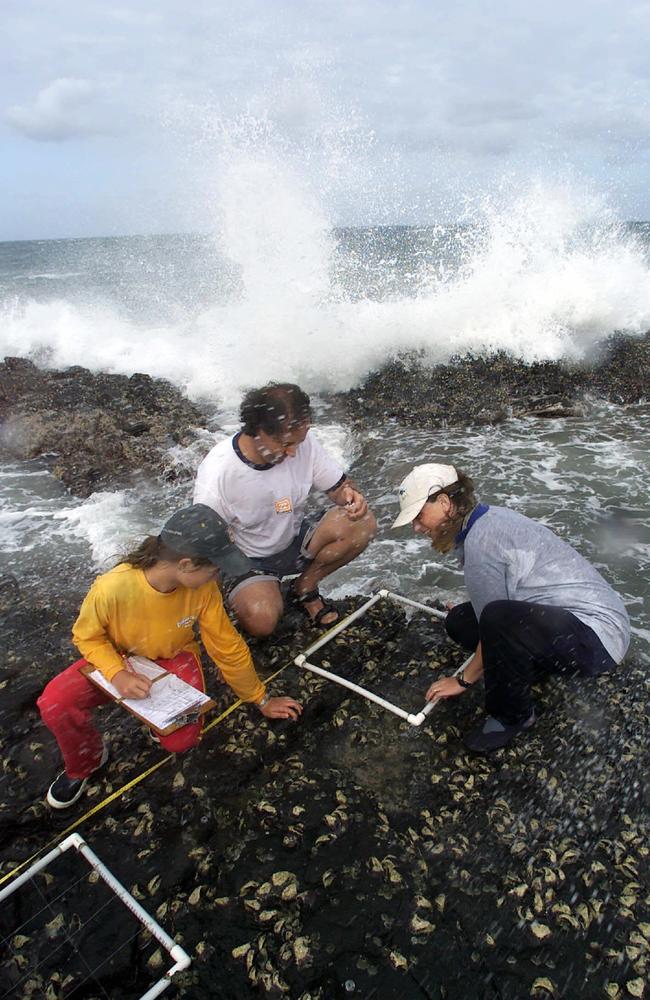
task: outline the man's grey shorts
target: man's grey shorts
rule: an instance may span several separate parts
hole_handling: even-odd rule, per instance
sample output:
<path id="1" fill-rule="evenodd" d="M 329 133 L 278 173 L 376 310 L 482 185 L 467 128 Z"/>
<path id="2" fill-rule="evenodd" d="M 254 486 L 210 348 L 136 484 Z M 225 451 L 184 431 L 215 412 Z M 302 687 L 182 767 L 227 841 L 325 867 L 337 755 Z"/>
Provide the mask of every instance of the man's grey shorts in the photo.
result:
<path id="1" fill-rule="evenodd" d="M 249 557 L 254 569 L 244 575 L 235 578 L 224 576 L 221 582 L 223 592 L 228 603 L 231 603 L 234 596 L 252 583 L 269 581 L 279 583 L 283 577 L 300 574 L 314 557 L 306 551 L 318 525 L 325 514 L 324 510 L 304 518 L 298 534 L 287 548 L 278 553 L 263 558 Z"/>

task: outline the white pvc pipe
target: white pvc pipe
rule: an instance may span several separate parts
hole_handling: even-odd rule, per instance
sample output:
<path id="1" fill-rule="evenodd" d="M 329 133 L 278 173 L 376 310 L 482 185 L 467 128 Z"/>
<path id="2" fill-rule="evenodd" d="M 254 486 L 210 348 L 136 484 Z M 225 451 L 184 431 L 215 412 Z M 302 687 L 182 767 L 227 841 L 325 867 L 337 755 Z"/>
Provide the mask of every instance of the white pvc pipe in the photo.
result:
<path id="1" fill-rule="evenodd" d="M 428 715 L 432 712 L 434 708 L 442 699 L 438 697 L 433 699 L 427 703 L 419 715 L 414 718 L 419 721 L 415 721 L 411 724 L 417 725 L 421 725 Z M 475 654 L 470 655 L 452 675 L 455 677 L 462 673 L 471 661 Z"/>
<path id="2" fill-rule="evenodd" d="M 336 624 L 319 640 L 314 643 L 305 650 L 303 656 L 307 657 L 327 643 L 350 624 L 361 616 L 384 596 L 381 591 L 372 597 L 364 604 L 354 612 Z M 293 661 L 297 664 L 297 658 Z"/>
<path id="3" fill-rule="evenodd" d="M 187 968 L 191 960 L 184 950 L 178 945 L 174 945 L 174 948 L 170 950 L 170 957 L 176 960 L 174 966 L 168 970 L 164 977 L 152 986 L 150 990 L 143 994 L 140 1000 L 153 1000 L 171 985 L 172 978 L 177 972 L 182 971 Z"/>
<path id="4" fill-rule="evenodd" d="M 381 590 L 379 596 L 384 596 L 403 604 L 424 611 L 440 620 L 445 620 L 448 613 L 397 594 L 386 590 Z"/>
<path id="5" fill-rule="evenodd" d="M 413 725 L 417 727 L 421 725 L 441 699 L 437 698 L 425 704 L 424 708 L 417 714 L 409 713 L 368 690 L 342 677 L 308 662 L 304 653 L 294 658 L 294 663 L 330 680 L 377 704 Z M 452 676 L 459 676 L 474 657 L 473 653 L 454 672 Z"/>
<path id="6" fill-rule="evenodd" d="M 0 892 L 0 902 L 49 864 L 54 859 L 72 847 L 76 849 L 136 917 L 149 931 L 152 935 L 169 953 L 175 964 L 167 972 L 164 976 L 142 995 L 141 1000 L 153 1000 L 169 987 L 174 973 L 185 970 L 191 963 L 191 958 L 142 907 L 101 861 L 78 833 L 73 833 Z"/>
<path id="7" fill-rule="evenodd" d="M 131 911 L 141 923 L 143 923 L 160 944 L 169 952 L 179 947 L 176 943 L 136 900 L 101 861 L 78 834 L 73 834 L 72 837 L 78 837 L 79 841 L 78 850 L 111 888 L 114 892 Z M 185 967 L 191 963 L 189 957 L 183 952 L 187 960 Z"/>
<path id="8" fill-rule="evenodd" d="M 46 855 L 36 862 L 25 872 L 7 885 L 4 889 L 0 890 L 0 903 L 27 881 L 44 868 L 53 860 L 63 853 L 71 846 L 77 846 L 74 838 L 79 835 L 72 834 L 65 840 Z"/>
<path id="9" fill-rule="evenodd" d="M 413 717 L 409 713 L 364 688 L 353 683 L 333 673 L 308 662 L 303 653 L 295 658 L 294 662 L 298 665 L 335 682 L 372 701 L 403 719 L 409 722 Z"/>
<path id="10" fill-rule="evenodd" d="M 424 611 L 434 617 L 443 620 L 447 617 L 446 613 L 384 589 L 382 589 L 354 612 L 338 623 L 320 639 L 294 658 L 294 663 L 330 680 L 377 704 L 415 726 L 420 726 L 441 699 L 436 699 L 426 703 L 423 709 L 417 714 L 410 713 L 364 688 L 340 676 L 308 662 L 307 657 L 325 645 L 350 624 L 361 616 L 380 599 L 387 598 Z M 461 673 L 473 658 L 473 653 L 451 676 L 456 676 Z"/>

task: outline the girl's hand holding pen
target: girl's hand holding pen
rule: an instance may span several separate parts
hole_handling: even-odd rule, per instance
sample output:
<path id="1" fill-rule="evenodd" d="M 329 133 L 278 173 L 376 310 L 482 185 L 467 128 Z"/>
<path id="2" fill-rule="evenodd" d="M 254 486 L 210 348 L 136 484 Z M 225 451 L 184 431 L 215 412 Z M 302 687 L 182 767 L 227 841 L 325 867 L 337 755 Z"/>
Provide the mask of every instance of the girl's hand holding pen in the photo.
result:
<path id="1" fill-rule="evenodd" d="M 125 668 L 117 673 L 112 679 L 111 682 L 118 691 L 122 697 L 131 698 L 146 698 L 149 694 L 152 682 L 146 677 L 137 673 L 128 661 L 125 661 Z"/>

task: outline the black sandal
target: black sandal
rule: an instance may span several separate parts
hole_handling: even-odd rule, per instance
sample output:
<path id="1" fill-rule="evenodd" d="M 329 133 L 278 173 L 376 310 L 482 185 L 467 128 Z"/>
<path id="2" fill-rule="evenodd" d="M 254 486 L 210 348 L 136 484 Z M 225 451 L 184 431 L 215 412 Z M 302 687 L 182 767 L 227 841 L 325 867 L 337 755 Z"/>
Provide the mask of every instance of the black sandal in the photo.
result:
<path id="1" fill-rule="evenodd" d="M 312 590 L 299 595 L 292 586 L 290 593 L 292 601 L 299 606 L 305 615 L 314 626 L 324 629 L 329 629 L 338 623 L 340 617 L 338 610 L 334 604 L 326 600 L 320 593 L 318 589 Z M 322 600 L 323 606 L 313 617 L 304 605 L 316 600 Z M 336 614 L 336 618 L 332 621 L 324 623 L 323 618 L 332 613 Z"/>

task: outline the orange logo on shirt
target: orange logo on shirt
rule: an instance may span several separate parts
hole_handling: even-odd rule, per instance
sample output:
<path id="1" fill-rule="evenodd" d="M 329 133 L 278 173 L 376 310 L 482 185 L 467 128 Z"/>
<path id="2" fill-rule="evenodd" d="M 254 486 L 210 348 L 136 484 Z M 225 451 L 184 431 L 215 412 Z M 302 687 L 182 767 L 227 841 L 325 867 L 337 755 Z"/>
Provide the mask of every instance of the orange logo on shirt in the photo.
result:
<path id="1" fill-rule="evenodd" d="M 288 497 L 279 500 L 275 502 L 275 509 L 277 514 L 286 513 L 290 513 L 292 510 L 292 506 L 291 499 Z"/>

